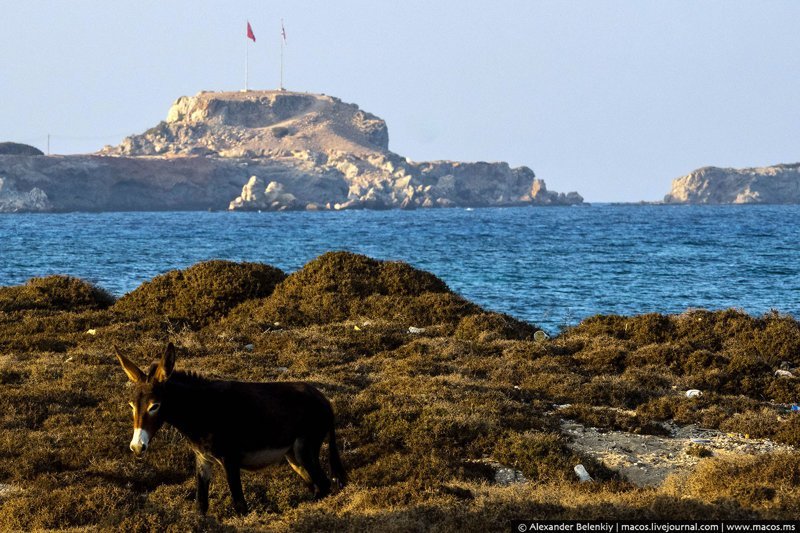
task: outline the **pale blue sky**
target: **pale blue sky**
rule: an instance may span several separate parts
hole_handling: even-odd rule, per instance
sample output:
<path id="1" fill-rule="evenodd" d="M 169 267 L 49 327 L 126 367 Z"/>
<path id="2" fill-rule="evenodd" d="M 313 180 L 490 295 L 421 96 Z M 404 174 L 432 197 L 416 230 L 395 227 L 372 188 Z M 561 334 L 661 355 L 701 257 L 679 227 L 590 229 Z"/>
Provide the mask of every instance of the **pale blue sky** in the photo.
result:
<path id="1" fill-rule="evenodd" d="M 286 86 L 292 90 L 322 92 L 356 103 L 388 121 L 391 149 L 416 161 L 435 159 L 506 161 L 531 167 L 555 191 L 579 190 L 589 201 L 659 200 L 669 189 L 671 179 L 701 166 L 755 166 L 800 161 L 800 2 L 794 1 L 449 1 L 190 1 L 0 0 L 0 139 L 31 143 L 44 149 L 48 131 L 54 153 L 90 152 L 156 125 L 176 97 L 206 90 L 239 90 L 244 84 L 245 19 L 250 20 L 258 40 L 250 50 L 250 88 L 273 88 L 278 84 L 280 18 L 284 17 L 288 36 Z"/>

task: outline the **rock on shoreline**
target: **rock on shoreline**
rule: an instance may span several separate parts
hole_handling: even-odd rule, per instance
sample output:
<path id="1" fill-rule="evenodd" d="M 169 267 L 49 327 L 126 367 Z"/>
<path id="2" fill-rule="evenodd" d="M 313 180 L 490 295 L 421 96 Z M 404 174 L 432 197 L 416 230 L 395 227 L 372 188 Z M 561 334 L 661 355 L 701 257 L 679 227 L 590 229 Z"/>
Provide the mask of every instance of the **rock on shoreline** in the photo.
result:
<path id="1" fill-rule="evenodd" d="M 165 121 L 139 135 L 129 136 L 117 147 L 107 146 L 97 154 L 64 156 L 0 155 L 0 176 L 5 184 L 0 193 L 0 211 L 91 211 L 228 209 L 236 210 L 369 209 L 543 205 L 572 205 L 584 203 L 577 192 L 567 194 L 551 192 L 529 167 L 512 168 L 506 163 L 436 161 L 416 163 L 388 150 L 389 134 L 384 120 L 331 96 L 279 91 L 202 92 L 193 97 L 180 97 L 171 107 Z"/>
<path id="2" fill-rule="evenodd" d="M 672 181 L 672 191 L 664 197 L 664 202 L 670 204 L 746 204 L 750 203 L 771 204 L 793 204 L 800 203 L 800 163 L 783 164 L 766 167 L 738 169 L 728 168 L 705 167 Z"/>

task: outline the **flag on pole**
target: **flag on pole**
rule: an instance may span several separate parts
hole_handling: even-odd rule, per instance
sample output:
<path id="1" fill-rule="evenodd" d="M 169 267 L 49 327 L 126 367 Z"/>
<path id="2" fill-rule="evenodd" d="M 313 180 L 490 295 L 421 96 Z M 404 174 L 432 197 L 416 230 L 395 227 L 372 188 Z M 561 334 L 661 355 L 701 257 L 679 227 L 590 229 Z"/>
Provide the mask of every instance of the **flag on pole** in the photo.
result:
<path id="1" fill-rule="evenodd" d="M 281 32 L 284 43 L 286 43 L 287 39 L 286 38 L 286 34 L 283 22 L 283 18 L 281 21 Z"/>
<path id="2" fill-rule="evenodd" d="M 251 26 L 248 20 L 247 25 L 247 31 L 246 36 L 254 42 L 256 42 L 256 39 Z"/>

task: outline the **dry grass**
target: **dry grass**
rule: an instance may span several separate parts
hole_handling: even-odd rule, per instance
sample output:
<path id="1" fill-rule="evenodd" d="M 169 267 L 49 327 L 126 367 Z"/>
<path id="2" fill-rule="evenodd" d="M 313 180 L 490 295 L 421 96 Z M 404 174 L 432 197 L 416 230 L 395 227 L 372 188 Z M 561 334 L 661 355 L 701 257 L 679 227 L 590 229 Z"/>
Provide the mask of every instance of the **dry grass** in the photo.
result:
<path id="1" fill-rule="evenodd" d="M 551 340 L 532 342 L 534 327 L 480 308 L 454 295 L 438 278 L 400 263 L 386 263 L 338 252 L 322 256 L 285 279 L 272 267 L 206 263 L 150 281 L 109 308 L 111 302 L 82 281 L 47 278 L 0 290 L 0 480 L 21 490 L 0 495 L 0 530 L 94 528 L 131 531 L 241 530 L 501 530 L 511 518 L 693 518 L 796 517 L 800 508 L 798 455 L 765 457 L 748 461 L 703 460 L 698 470 L 655 489 L 640 489 L 617 479 L 614 473 L 571 450 L 558 428 L 562 411 L 553 411 L 553 403 L 573 403 L 566 414 L 596 427 L 658 433 L 661 421 L 701 424 L 799 445 L 800 418 L 767 401 L 798 400 L 797 381 L 773 375 L 777 365 L 800 366 L 800 330 L 795 320 L 774 314 L 758 318 L 731 311 L 673 316 L 595 317 Z M 234 517 L 221 471 L 215 471 L 209 517 L 198 517 L 187 496 L 193 490 L 192 456 L 176 431 L 162 429 L 143 460 L 136 460 L 127 448 L 131 431 L 124 376 L 111 354 L 115 343 L 142 364 L 156 358 L 167 339 L 179 341 L 179 367 L 210 375 L 249 380 L 305 380 L 317 385 L 332 401 L 337 412 L 339 444 L 352 482 L 343 492 L 315 503 L 286 464 L 243 478 L 251 512 L 244 518 Z M 521 470 L 530 483 L 507 487 L 495 483 L 490 460 Z M 577 484 L 571 468 L 581 461 L 598 481 L 590 485 Z M 684 389 L 703 388 L 701 398 L 685 398 Z M 424 333 L 409 334 L 408 326 L 425 327 Z"/>

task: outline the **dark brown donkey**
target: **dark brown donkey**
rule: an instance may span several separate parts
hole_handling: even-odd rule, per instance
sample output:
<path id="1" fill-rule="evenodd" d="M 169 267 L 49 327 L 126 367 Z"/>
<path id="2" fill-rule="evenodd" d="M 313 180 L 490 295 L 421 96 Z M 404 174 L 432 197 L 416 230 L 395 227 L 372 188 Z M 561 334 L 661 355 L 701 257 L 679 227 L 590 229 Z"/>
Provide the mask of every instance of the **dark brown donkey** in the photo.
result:
<path id="1" fill-rule="evenodd" d="M 175 346 L 170 342 L 160 362 L 152 364 L 146 374 L 117 350 L 117 357 L 124 371 L 135 386 L 135 399 L 129 404 L 133 407 L 134 431 L 130 449 L 138 455 L 145 451 L 154 435 L 164 422 L 173 426 L 187 438 L 196 456 L 197 506 L 204 514 L 208 508 L 208 491 L 214 461 L 224 468 L 235 509 L 240 514 L 247 512 L 240 476 L 240 469 L 257 470 L 278 462 L 284 457 L 319 499 L 330 493 L 331 483 L 320 465 L 319 456 L 322 442 L 328 435 L 331 472 L 341 488 L 346 482 L 346 475 L 336 446 L 333 409 L 320 391 L 308 384 L 297 382 L 252 383 L 233 381 L 208 380 L 190 373 L 175 371 Z"/>

